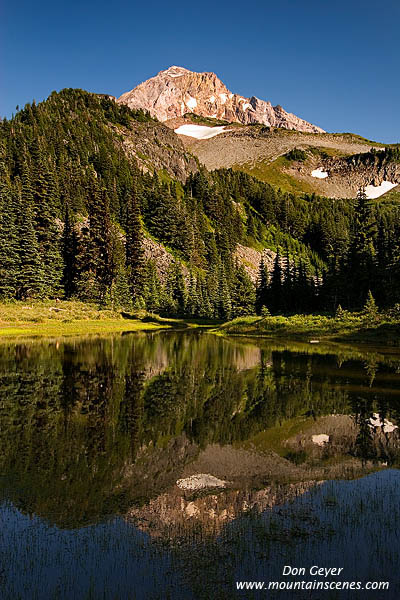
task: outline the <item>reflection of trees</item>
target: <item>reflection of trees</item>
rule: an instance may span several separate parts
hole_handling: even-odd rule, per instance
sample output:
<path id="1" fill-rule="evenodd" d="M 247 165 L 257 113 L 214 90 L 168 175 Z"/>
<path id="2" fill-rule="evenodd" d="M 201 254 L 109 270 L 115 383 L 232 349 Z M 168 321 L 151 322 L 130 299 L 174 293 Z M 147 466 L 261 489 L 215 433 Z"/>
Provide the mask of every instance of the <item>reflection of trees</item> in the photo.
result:
<path id="1" fill-rule="evenodd" d="M 373 384 L 378 370 L 378 357 L 375 355 L 370 355 L 364 364 L 364 367 L 367 374 L 368 378 L 369 387 L 372 387 Z"/>
<path id="2" fill-rule="evenodd" d="M 143 397 L 143 384 L 145 374 L 136 365 L 132 365 L 131 373 L 125 375 L 125 386 L 123 398 L 120 405 L 119 419 L 120 430 L 123 436 L 127 437 L 130 448 L 129 459 L 134 460 L 135 455 L 140 446 L 143 432 L 142 428 L 144 408 Z"/>

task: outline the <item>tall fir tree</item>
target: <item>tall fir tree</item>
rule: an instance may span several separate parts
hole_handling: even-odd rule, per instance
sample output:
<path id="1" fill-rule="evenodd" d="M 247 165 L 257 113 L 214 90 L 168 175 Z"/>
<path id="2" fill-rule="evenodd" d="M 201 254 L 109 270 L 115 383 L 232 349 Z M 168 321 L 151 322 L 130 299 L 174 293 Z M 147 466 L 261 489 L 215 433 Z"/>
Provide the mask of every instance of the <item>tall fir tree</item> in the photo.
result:
<path id="1" fill-rule="evenodd" d="M 375 271 L 375 260 L 376 256 L 374 244 L 374 240 L 376 233 L 376 222 L 372 210 L 372 204 L 367 198 L 364 188 L 360 188 L 357 197 L 351 240 L 347 257 L 346 272 L 348 281 L 347 290 L 348 308 L 361 308 L 369 290 L 372 286 L 372 282 Z"/>
<path id="2" fill-rule="evenodd" d="M 155 262 L 151 260 L 146 262 L 145 269 L 144 278 L 145 284 L 144 288 L 145 292 L 145 305 L 147 309 L 151 312 L 156 313 L 160 310 L 161 302 L 161 285 L 156 266 Z"/>
<path id="3" fill-rule="evenodd" d="M 17 276 L 17 282 L 16 299 L 23 299 L 43 297 L 47 292 L 45 282 L 43 266 L 40 255 L 40 250 L 33 223 L 34 219 L 30 204 L 22 201 L 21 191 L 17 189 L 17 213 L 16 228 L 19 241 L 18 252 L 18 258 L 19 268 Z"/>
<path id="4" fill-rule="evenodd" d="M 260 262 L 257 281 L 256 292 L 256 310 L 257 314 L 261 314 L 262 308 L 267 307 L 268 301 L 268 294 L 269 276 L 267 267 L 264 260 L 263 255 Z"/>
<path id="5" fill-rule="evenodd" d="M 87 227 L 81 227 L 79 256 L 77 258 L 79 275 L 77 290 L 79 297 L 84 300 L 105 304 L 110 301 L 112 294 L 111 288 L 116 276 L 116 272 L 113 251 L 111 220 L 108 195 L 104 189 L 99 189 L 96 176 L 93 171 L 89 180 L 88 199 L 88 210 Z"/>
<path id="6" fill-rule="evenodd" d="M 244 265 L 236 265 L 234 271 L 234 275 L 232 287 L 231 301 L 232 307 L 232 315 L 235 317 L 254 314 L 256 299 L 256 294 L 255 287 L 249 276 L 246 272 Z"/>
<path id="7" fill-rule="evenodd" d="M 46 296 L 54 297 L 60 295 L 61 291 L 61 280 L 63 268 L 60 247 L 60 232 L 56 222 L 58 201 L 56 187 L 53 172 L 48 163 L 49 161 L 44 158 L 42 150 L 38 143 L 35 147 L 36 161 L 34 173 L 33 198 L 34 212 L 34 223 L 43 264 L 43 276 L 44 292 Z"/>
<path id="8" fill-rule="evenodd" d="M 183 274 L 181 265 L 179 261 L 175 260 L 170 265 L 168 269 L 166 285 L 167 296 L 172 299 L 174 310 L 175 308 L 176 313 L 181 315 L 186 312 L 187 294 L 185 280 Z"/>
<path id="9" fill-rule="evenodd" d="M 143 240 L 143 236 L 140 209 L 140 203 L 134 186 L 128 205 L 126 224 L 126 262 L 127 276 L 133 303 L 137 304 L 142 301 L 145 294 L 143 288 L 145 271 Z"/>
<path id="10" fill-rule="evenodd" d="M 272 312 L 278 312 L 283 310 L 282 297 L 282 272 L 280 250 L 278 247 L 271 276 L 271 280 L 269 288 L 270 304 L 270 308 Z"/>
<path id="11" fill-rule="evenodd" d="M 217 311 L 217 315 L 220 319 L 229 320 L 232 314 L 232 304 L 231 293 L 226 272 L 225 265 L 221 262 L 218 273 L 218 290 Z"/>
<path id="12" fill-rule="evenodd" d="M 16 226 L 16 214 L 14 200 L 11 187 L 11 184 L 5 162 L 5 150 L 3 145 L 0 145 L 0 298 L 6 300 L 15 298 L 17 289 L 17 278 L 19 267 L 18 246 L 18 242 Z"/>
<path id="13" fill-rule="evenodd" d="M 63 266 L 64 264 L 62 282 L 66 298 L 71 298 L 76 292 L 77 274 L 77 264 L 78 242 L 75 219 L 71 214 L 69 207 L 67 205 L 64 220 L 64 225 L 62 237 L 62 246 Z"/>

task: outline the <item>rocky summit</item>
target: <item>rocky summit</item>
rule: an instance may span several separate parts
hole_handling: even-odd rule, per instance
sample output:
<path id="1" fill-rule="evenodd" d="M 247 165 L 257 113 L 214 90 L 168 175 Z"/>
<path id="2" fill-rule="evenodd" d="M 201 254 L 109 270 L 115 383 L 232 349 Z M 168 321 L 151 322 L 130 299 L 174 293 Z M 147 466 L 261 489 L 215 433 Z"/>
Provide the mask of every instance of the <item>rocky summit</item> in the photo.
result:
<path id="1" fill-rule="evenodd" d="M 272 127 L 276 127 L 314 133 L 324 133 L 323 129 L 304 120 L 291 113 L 286 112 L 280 105 L 274 106 L 269 102 L 254 97 L 248 98 L 230 92 L 215 73 L 209 72 L 197 73 L 182 67 L 173 66 L 142 83 L 132 90 L 121 95 L 117 103 L 127 104 L 130 108 L 147 110 L 161 121 L 166 121 L 181 117 L 188 113 L 192 113 L 205 118 L 213 118 L 230 122 L 236 122 L 244 124 L 259 123 Z"/>

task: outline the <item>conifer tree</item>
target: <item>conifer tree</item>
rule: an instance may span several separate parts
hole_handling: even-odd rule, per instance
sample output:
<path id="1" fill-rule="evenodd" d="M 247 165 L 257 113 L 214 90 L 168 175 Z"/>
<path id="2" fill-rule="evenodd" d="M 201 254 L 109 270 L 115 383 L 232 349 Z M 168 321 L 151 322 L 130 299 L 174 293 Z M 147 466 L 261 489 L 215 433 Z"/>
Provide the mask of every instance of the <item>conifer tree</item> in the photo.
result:
<path id="1" fill-rule="evenodd" d="M 285 260 L 285 270 L 282 284 L 281 299 L 281 303 L 282 309 L 284 312 L 293 310 L 293 283 L 291 264 L 289 251 L 289 247 L 286 245 Z"/>
<path id="2" fill-rule="evenodd" d="M 351 308 L 360 308 L 365 297 L 371 286 L 374 271 L 375 259 L 374 237 L 376 233 L 376 223 L 372 213 L 372 206 L 366 195 L 363 187 L 358 191 L 354 220 L 352 236 L 347 259 L 348 295 L 348 302 Z"/>
<path id="3" fill-rule="evenodd" d="M 63 268 L 60 247 L 60 234 L 56 223 L 58 199 L 53 173 L 46 160 L 44 159 L 42 150 L 35 139 L 34 154 L 36 162 L 34 173 L 33 195 L 34 217 L 34 224 L 39 245 L 39 249 L 43 264 L 43 274 L 44 294 L 50 296 L 56 296 L 60 294 L 61 288 L 61 280 Z"/>
<path id="4" fill-rule="evenodd" d="M 144 262 L 143 239 L 139 200 L 135 188 L 133 189 L 128 206 L 126 229 L 126 263 L 128 280 L 133 303 L 138 303 L 144 295 L 143 285 L 144 283 Z"/>
<path id="5" fill-rule="evenodd" d="M 280 249 L 278 248 L 275 259 L 272 273 L 271 278 L 271 282 L 269 288 L 271 309 L 274 313 L 282 309 L 282 273 L 281 264 Z"/>
<path id="6" fill-rule="evenodd" d="M 81 254 L 78 259 L 79 267 L 79 280 L 77 286 L 78 295 L 84 300 L 105 303 L 110 299 L 111 288 L 116 274 L 113 252 L 111 221 L 108 196 L 105 190 L 99 190 L 95 174 L 92 173 L 88 195 L 88 227 L 82 228 L 80 246 Z"/>
<path id="7" fill-rule="evenodd" d="M 227 278 L 224 264 L 221 263 L 218 274 L 218 292 L 217 309 L 217 313 L 218 317 L 225 320 L 230 320 L 232 312 L 232 308 L 231 295 Z"/>
<path id="8" fill-rule="evenodd" d="M 204 318 L 208 318 L 210 319 L 214 317 L 215 313 L 214 308 L 210 300 L 207 283 L 208 277 L 206 280 L 198 278 L 197 281 L 199 297 L 201 302 L 199 309 L 199 316 Z"/>
<path id="9" fill-rule="evenodd" d="M 11 185 L 5 163 L 5 154 L 4 147 L 0 145 L 0 299 L 11 299 L 16 297 L 16 287 L 18 270 L 19 266 L 18 262 L 18 244 L 16 226 L 16 217 Z"/>
<path id="10" fill-rule="evenodd" d="M 27 203 L 22 204 L 21 196 L 19 191 L 17 202 L 17 215 L 16 228 L 19 241 L 18 252 L 18 259 L 19 269 L 17 275 L 17 282 L 16 299 L 24 299 L 37 297 L 41 297 L 46 294 L 43 267 L 41 261 L 39 247 L 33 223 L 33 216 L 31 206 Z"/>
<path id="11" fill-rule="evenodd" d="M 186 308 L 187 314 L 194 317 L 200 315 L 201 306 L 201 302 L 200 298 L 201 290 L 199 285 L 198 278 L 195 277 L 193 272 L 191 272 L 190 277 L 187 293 L 187 297 Z"/>
<path id="12" fill-rule="evenodd" d="M 76 224 L 73 216 L 71 215 L 69 207 L 67 205 L 64 221 L 64 227 L 62 237 L 62 252 L 64 268 L 63 271 L 63 279 L 62 281 L 65 295 L 68 299 L 76 293 L 77 271 L 77 264 L 78 242 L 76 228 Z"/>
<path id="13" fill-rule="evenodd" d="M 254 314 L 255 308 L 256 296 L 255 287 L 245 269 L 243 265 L 236 265 L 234 272 L 234 276 L 232 288 L 231 302 L 232 308 L 232 315 L 235 317 Z"/>
<path id="14" fill-rule="evenodd" d="M 172 263 L 170 270 L 168 284 L 170 287 L 172 297 L 176 304 L 177 308 L 178 314 L 184 314 L 185 312 L 187 299 L 185 282 L 182 270 L 180 263 L 177 260 Z"/>
<path id="15" fill-rule="evenodd" d="M 252 238 L 256 238 L 256 232 L 254 218 L 252 212 L 250 212 L 248 217 L 247 224 L 247 235 Z"/>
<path id="16" fill-rule="evenodd" d="M 125 269 L 121 267 L 117 269 L 117 271 L 113 287 L 112 286 L 111 299 L 112 303 L 125 309 L 132 309 L 132 299 L 130 291 L 129 283 L 127 278 Z"/>
<path id="17" fill-rule="evenodd" d="M 301 260 L 300 261 L 297 271 L 296 290 L 296 294 L 297 310 L 300 312 L 312 312 L 315 300 L 314 295 L 314 290 L 311 282 L 308 275 L 308 270 L 305 261 Z"/>
<path id="18" fill-rule="evenodd" d="M 126 269 L 126 251 L 124 242 L 117 227 L 112 223 L 110 234 L 110 246 L 112 269 L 112 278 L 110 282 L 107 294 L 107 303 L 111 303 L 112 307 L 119 306 L 128 309 L 132 309 L 132 301 Z"/>
<path id="19" fill-rule="evenodd" d="M 262 255 L 259 268 L 256 291 L 256 308 L 257 314 L 261 314 L 262 307 L 267 306 L 268 302 L 268 291 L 269 279 L 268 270 Z"/>
<path id="20" fill-rule="evenodd" d="M 155 177 L 148 204 L 149 206 L 147 224 L 151 233 L 160 240 L 169 243 L 174 243 L 177 237 L 177 229 L 178 217 L 176 201 L 172 196 L 168 185 L 160 185 L 157 177 Z"/>
<path id="21" fill-rule="evenodd" d="M 368 291 L 367 299 L 364 306 L 364 310 L 363 311 L 367 319 L 372 321 L 377 319 L 378 313 L 378 308 L 376 304 L 375 300 L 371 292 L 371 290 Z"/>
<path id="22" fill-rule="evenodd" d="M 159 311 L 161 304 L 161 286 L 160 281 L 154 261 L 150 260 L 146 263 L 145 274 L 145 302 L 147 310 L 151 312 L 157 313 Z"/>

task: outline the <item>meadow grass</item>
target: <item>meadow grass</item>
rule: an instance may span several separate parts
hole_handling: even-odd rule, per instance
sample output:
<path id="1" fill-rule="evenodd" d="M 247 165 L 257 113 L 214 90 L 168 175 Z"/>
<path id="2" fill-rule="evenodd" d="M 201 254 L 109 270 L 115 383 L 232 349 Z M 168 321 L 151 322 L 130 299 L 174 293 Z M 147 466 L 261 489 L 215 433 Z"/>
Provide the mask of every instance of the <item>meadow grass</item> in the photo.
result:
<path id="1" fill-rule="evenodd" d="M 156 317 L 152 318 L 144 312 L 131 315 L 115 309 L 102 308 L 95 305 L 76 301 L 47 301 L 37 301 L 6 303 L 0 303 L 0 338 L 65 335 L 77 335 L 107 333 L 130 331 L 148 331 L 179 326 L 181 322 Z"/>
<path id="2" fill-rule="evenodd" d="M 70 336 L 141 331 L 150 331 L 166 329 L 210 328 L 220 325 L 221 321 L 209 319 L 198 319 L 166 318 L 141 310 L 130 313 L 117 309 L 100 307 L 94 304 L 71 300 L 42 300 L 32 300 L 28 302 L 20 302 L 0 303 L 0 339 L 6 339 L 18 337 L 61 336 Z"/>
<path id="3" fill-rule="evenodd" d="M 291 161 L 284 156 L 280 156 L 272 162 L 266 162 L 261 160 L 253 163 L 248 163 L 234 166 L 233 168 L 244 172 L 260 180 L 268 183 L 283 190 L 294 193 L 311 193 L 315 192 L 314 186 L 305 181 L 296 179 L 296 178 L 283 170 L 291 166 Z"/>

